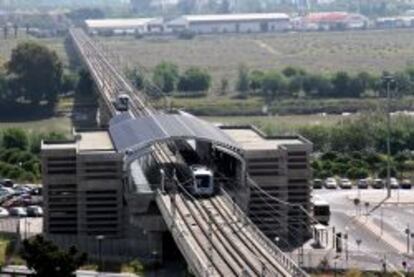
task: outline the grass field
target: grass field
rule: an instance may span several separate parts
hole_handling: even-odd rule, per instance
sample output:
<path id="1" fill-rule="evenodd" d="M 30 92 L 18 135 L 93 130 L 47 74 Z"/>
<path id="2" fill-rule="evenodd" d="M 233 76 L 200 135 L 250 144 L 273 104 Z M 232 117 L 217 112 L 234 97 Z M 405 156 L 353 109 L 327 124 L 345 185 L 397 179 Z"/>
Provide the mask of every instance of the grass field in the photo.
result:
<path id="1" fill-rule="evenodd" d="M 228 125 L 255 125 L 265 132 L 273 135 L 280 134 L 295 133 L 300 128 L 306 126 L 315 126 L 319 125 L 328 126 L 332 126 L 341 122 L 346 117 L 339 115 L 290 115 L 286 116 L 241 116 L 231 117 L 233 116 L 225 117 L 204 117 L 204 119 L 213 123 L 220 123 Z"/>
<path id="2" fill-rule="evenodd" d="M 54 131 L 63 133 L 70 134 L 72 126 L 72 122 L 70 118 L 62 117 L 52 117 L 52 118 L 37 120 L 33 120 L 33 121 L 29 119 L 24 122 L 0 122 L 0 129 L 13 127 L 22 128 L 30 132 L 36 132 L 38 133 L 42 132 L 46 133 Z"/>
<path id="3" fill-rule="evenodd" d="M 240 63 L 244 63 L 253 69 L 280 69 L 289 65 L 300 66 L 311 72 L 329 72 L 343 70 L 354 72 L 362 70 L 379 73 L 385 70 L 396 70 L 404 68 L 409 64 L 414 64 L 414 30 L 403 29 L 401 30 L 329 32 L 311 33 L 289 33 L 279 34 L 200 36 L 190 40 L 148 38 L 137 40 L 131 37 L 101 38 L 99 39 L 120 57 L 120 62 L 124 65 L 132 66 L 139 64 L 149 69 L 163 61 L 170 61 L 179 65 L 182 70 L 191 66 L 198 66 L 208 69 L 213 76 L 216 86 L 222 77 L 226 77 L 234 81 L 237 75 L 237 68 Z"/>

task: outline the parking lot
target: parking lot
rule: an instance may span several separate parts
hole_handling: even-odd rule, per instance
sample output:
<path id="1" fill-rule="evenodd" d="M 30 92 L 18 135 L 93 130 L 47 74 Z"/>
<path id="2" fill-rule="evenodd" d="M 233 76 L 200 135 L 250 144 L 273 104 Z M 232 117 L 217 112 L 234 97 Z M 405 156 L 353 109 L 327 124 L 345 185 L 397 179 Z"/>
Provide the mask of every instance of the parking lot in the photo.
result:
<path id="1" fill-rule="evenodd" d="M 351 188 L 368 189 L 370 188 L 375 189 L 383 189 L 388 187 L 388 183 L 387 179 L 375 178 L 368 178 L 355 180 L 351 180 L 347 178 L 330 177 L 323 180 L 321 179 L 315 179 L 311 182 L 314 189 L 319 189 L 323 188 L 330 189 L 353 189 Z M 393 189 L 405 189 L 409 190 L 412 189 L 412 184 L 411 180 L 407 179 L 398 180 L 397 178 L 391 177 L 389 182 L 389 186 Z"/>
<path id="2" fill-rule="evenodd" d="M 11 180 L 0 180 L 0 232 L 7 233 L 20 233 L 21 237 L 25 238 L 42 232 L 43 211 L 42 207 L 43 201 L 41 194 L 41 186 L 28 184 L 16 184 Z"/>

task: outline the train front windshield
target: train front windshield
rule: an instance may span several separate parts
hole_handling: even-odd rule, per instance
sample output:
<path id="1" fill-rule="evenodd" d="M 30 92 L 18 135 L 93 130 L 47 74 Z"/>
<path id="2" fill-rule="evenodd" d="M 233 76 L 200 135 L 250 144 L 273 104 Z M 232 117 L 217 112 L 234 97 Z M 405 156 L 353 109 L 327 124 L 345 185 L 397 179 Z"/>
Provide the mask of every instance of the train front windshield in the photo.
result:
<path id="1" fill-rule="evenodd" d="M 195 177 L 197 186 L 199 188 L 209 188 L 210 186 L 211 176 L 207 175 L 199 175 Z"/>

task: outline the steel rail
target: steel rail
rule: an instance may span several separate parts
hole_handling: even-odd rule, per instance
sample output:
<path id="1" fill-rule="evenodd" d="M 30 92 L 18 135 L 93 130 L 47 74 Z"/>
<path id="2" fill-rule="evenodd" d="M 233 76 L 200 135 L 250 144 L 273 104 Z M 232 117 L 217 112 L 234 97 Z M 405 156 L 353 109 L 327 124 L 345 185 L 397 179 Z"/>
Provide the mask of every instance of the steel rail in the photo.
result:
<path id="1" fill-rule="evenodd" d="M 82 29 L 71 29 L 70 34 L 80 55 L 83 59 L 89 70 L 97 86 L 98 90 L 102 94 L 105 104 L 112 116 L 119 114 L 116 110 L 112 101 L 116 100 L 117 96 L 122 93 L 128 94 L 132 101 L 130 101 L 130 113 L 135 117 L 152 116 L 158 113 L 150 104 L 145 102 L 145 95 L 136 91 L 119 70 L 116 69 L 106 56 L 104 51 L 95 45 Z M 308 276 L 296 265 L 287 257 L 281 254 L 281 250 L 274 246 L 269 245 L 269 240 L 263 239 L 264 235 L 251 223 L 251 228 L 252 234 L 262 242 L 266 250 L 275 257 L 275 261 L 279 263 L 278 267 L 287 271 L 291 274 L 283 276 Z M 156 144 L 153 146 L 154 152 L 154 159 L 160 164 L 173 161 L 171 151 L 164 145 Z M 196 215 L 195 211 L 187 208 L 194 220 L 198 220 L 198 228 L 203 232 L 203 226 L 205 227 L 207 223 L 204 213 Z M 189 224 L 183 215 L 183 208 L 179 207 L 179 212 L 185 224 Z M 245 218 L 245 213 L 238 211 L 239 218 Z M 204 241 L 209 241 L 209 237 L 206 235 L 204 227 Z M 227 235 L 223 234 L 223 238 L 227 238 L 227 240 L 232 240 Z M 200 239 L 193 233 L 193 240 Z M 223 218 L 224 222 L 229 219 Z M 223 256 L 224 262 L 227 259 Z M 204 217 L 202 221 L 199 217 Z M 190 224 L 186 226 L 190 229 Z M 225 201 L 232 201 L 228 199 Z"/>

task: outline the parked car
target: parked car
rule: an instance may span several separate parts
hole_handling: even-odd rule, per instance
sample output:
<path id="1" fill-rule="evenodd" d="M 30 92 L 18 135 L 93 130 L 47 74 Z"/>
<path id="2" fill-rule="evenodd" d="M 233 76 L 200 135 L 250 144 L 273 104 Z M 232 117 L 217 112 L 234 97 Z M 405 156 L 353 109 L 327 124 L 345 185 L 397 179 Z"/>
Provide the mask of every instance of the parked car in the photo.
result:
<path id="1" fill-rule="evenodd" d="M 359 179 L 357 183 L 357 187 L 360 189 L 368 189 L 369 185 L 368 179 Z"/>
<path id="2" fill-rule="evenodd" d="M 347 178 L 341 178 L 339 184 L 340 188 L 345 189 L 350 189 L 352 188 L 352 184 L 350 180 Z"/>
<path id="3" fill-rule="evenodd" d="M 337 187 L 337 183 L 336 179 L 331 177 L 332 178 L 327 178 L 325 181 L 325 187 L 328 189 L 336 189 Z"/>
<path id="4" fill-rule="evenodd" d="M 6 187 L 2 186 L 1 188 L 0 186 L 0 194 L 14 195 L 15 193 L 15 192 L 12 188 L 8 187 Z"/>
<path id="5" fill-rule="evenodd" d="M 383 180 L 381 179 L 375 179 L 372 184 L 372 188 L 377 189 L 381 189 L 385 187 L 385 184 Z"/>
<path id="6" fill-rule="evenodd" d="M 393 189 L 398 189 L 399 187 L 399 183 L 397 179 L 393 177 L 391 178 L 390 179 L 390 188 Z"/>
<path id="7" fill-rule="evenodd" d="M 4 186 L 5 187 L 12 188 L 14 187 L 14 183 L 13 180 L 9 179 L 2 179 L 4 180 L 0 181 L 0 184 Z"/>
<path id="8" fill-rule="evenodd" d="M 27 216 L 27 212 L 25 208 L 23 207 L 12 207 L 14 208 L 10 208 L 9 212 L 11 216 L 18 217 L 25 217 Z"/>
<path id="9" fill-rule="evenodd" d="M 16 186 L 13 190 L 15 191 L 15 195 L 19 195 L 30 194 L 31 191 L 32 190 L 24 186 L 20 185 L 18 186 Z"/>
<path id="10" fill-rule="evenodd" d="M 400 184 L 400 188 L 405 189 L 410 189 L 412 188 L 412 184 L 410 180 L 408 179 L 404 179 Z"/>
<path id="11" fill-rule="evenodd" d="M 42 207 L 38 206 L 30 206 L 28 207 L 27 208 L 27 216 L 32 217 L 42 217 L 43 215 L 43 211 Z"/>
<path id="12" fill-rule="evenodd" d="M 0 218 L 8 217 L 9 215 L 9 214 L 8 210 L 2 207 L 0 207 Z"/>
<path id="13" fill-rule="evenodd" d="M 314 189 L 321 189 L 323 186 L 323 181 L 320 179 L 314 179 L 312 183 Z"/>

